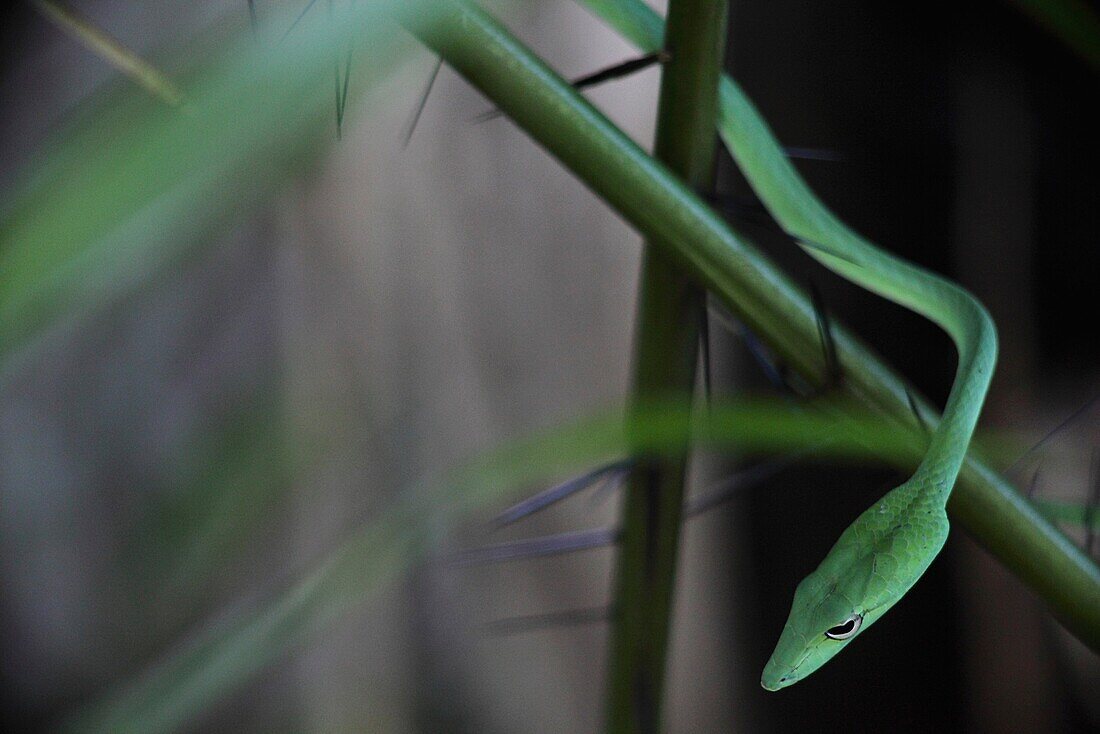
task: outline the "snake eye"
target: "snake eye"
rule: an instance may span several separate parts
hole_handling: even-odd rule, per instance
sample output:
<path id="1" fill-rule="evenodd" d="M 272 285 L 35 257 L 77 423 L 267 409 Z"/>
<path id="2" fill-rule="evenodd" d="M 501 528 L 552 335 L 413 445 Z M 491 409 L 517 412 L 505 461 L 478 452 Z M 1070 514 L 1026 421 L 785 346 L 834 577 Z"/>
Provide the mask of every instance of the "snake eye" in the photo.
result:
<path id="1" fill-rule="evenodd" d="M 864 618 L 858 613 L 854 613 L 842 623 L 827 630 L 825 634 L 828 638 L 836 640 L 844 640 L 850 638 L 858 631 Z"/>

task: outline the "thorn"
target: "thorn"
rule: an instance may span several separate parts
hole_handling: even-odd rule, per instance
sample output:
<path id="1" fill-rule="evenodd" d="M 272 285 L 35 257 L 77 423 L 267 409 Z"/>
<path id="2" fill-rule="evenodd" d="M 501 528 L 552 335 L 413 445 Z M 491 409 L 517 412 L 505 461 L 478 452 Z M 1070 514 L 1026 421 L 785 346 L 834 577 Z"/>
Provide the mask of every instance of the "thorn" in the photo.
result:
<path id="1" fill-rule="evenodd" d="M 715 301 L 708 301 L 708 313 L 717 317 L 717 321 L 733 335 L 741 338 L 749 352 L 773 387 L 783 393 L 796 396 L 803 400 L 812 400 L 841 385 L 844 378 L 843 368 L 839 358 L 832 326 L 824 301 L 814 281 L 810 281 L 809 288 L 822 349 L 825 367 L 825 378 L 822 385 L 801 393 L 792 383 L 791 376 L 786 367 L 776 359 L 750 329 L 736 320 Z"/>
<path id="2" fill-rule="evenodd" d="M 284 41 L 289 35 L 300 23 L 308 12 L 315 4 L 318 0 L 310 0 L 288 28 L 280 39 L 280 42 Z"/>
<path id="3" fill-rule="evenodd" d="M 187 112 L 186 98 L 172 81 L 157 68 L 125 46 L 119 41 L 75 11 L 51 0 L 32 0 L 31 4 L 41 15 L 69 37 L 83 46 L 147 92 L 169 106 Z"/>
<path id="4" fill-rule="evenodd" d="M 341 125 L 346 112 L 349 89 L 350 73 L 352 58 L 352 49 L 349 44 L 346 54 L 343 81 L 343 86 L 339 104 L 340 114 L 340 121 Z"/>
<path id="5" fill-rule="evenodd" d="M 342 121 L 343 113 L 341 101 L 341 82 L 339 61 L 335 61 L 334 64 L 336 117 L 336 128 L 337 140 L 342 139 Z"/>
<path id="6" fill-rule="evenodd" d="M 790 395 L 797 393 L 791 385 L 787 368 L 776 359 L 768 357 L 769 351 L 765 345 L 751 331 L 746 333 L 745 342 L 750 352 L 774 387 L 782 393 Z"/>
<path id="7" fill-rule="evenodd" d="M 498 515 L 489 522 L 491 529 L 498 529 L 535 513 L 590 486 L 597 480 L 613 472 L 631 469 L 633 460 L 627 459 L 605 465 L 542 491 L 514 505 Z"/>
<path id="8" fill-rule="evenodd" d="M 342 139 L 342 120 L 343 116 L 342 99 L 341 93 L 342 89 L 340 64 L 338 54 L 334 53 L 333 59 L 334 81 L 334 92 L 336 119 L 336 134 L 338 140 Z M 328 0 L 327 7 L 327 16 L 330 24 L 334 24 L 333 16 L 334 6 L 334 0 Z"/>
<path id="9" fill-rule="evenodd" d="M 573 88 L 578 90 L 595 86 L 605 82 L 625 77 L 643 70 L 655 64 L 663 64 L 668 62 L 672 56 L 664 51 L 657 51 L 601 69 L 589 74 L 574 79 L 570 83 Z"/>
<path id="10" fill-rule="evenodd" d="M 413 134 L 426 104 L 444 60 L 440 56 L 437 57 L 427 83 L 415 109 L 407 125 L 403 140 L 402 149 L 407 148 Z"/>
<path id="11" fill-rule="evenodd" d="M 493 108 L 485 112 L 481 113 L 471 119 L 471 124 L 480 124 L 497 118 L 503 116 L 503 112 L 496 108 Z"/>
<path id="12" fill-rule="evenodd" d="M 715 321 L 733 336 L 738 337 L 744 342 L 750 354 L 775 389 L 786 392 L 790 392 L 790 387 L 773 357 L 752 331 L 736 320 L 734 316 L 728 312 L 720 302 L 711 298 L 708 302 L 708 314 L 715 317 Z"/>
<path id="13" fill-rule="evenodd" d="M 620 487 L 633 468 L 633 464 L 628 464 L 620 468 L 614 470 L 605 476 L 598 484 L 594 490 L 590 502 L 590 506 L 597 506 L 610 494 Z"/>
<path id="14" fill-rule="evenodd" d="M 490 635 L 511 635 L 562 627 L 569 627 L 610 621 L 613 609 L 609 606 L 602 606 L 528 615 L 516 616 L 492 621 L 483 625 L 483 630 Z"/>
<path id="15" fill-rule="evenodd" d="M 825 365 L 825 382 L 820 389 L 820 392 L 826 392 L 840 385 L 843 381 L 843 370 L 839 360 L 830 320 L 824 299 L 815 281 L 810 280 L 809 285 L 811 300 L 815 313 L 815 318 L 822 346 Z"/>
<path id="16" fill-rule="evenodd" d="M 1026 495 L 1029 499 L 1033 498 L 1038 485 L 1041 474 L 1042 465 L 1036 466 L 1036 469 L 1029 483 Z"/>
<path id="17" fill-rule="evenodd" d="M 810 160 L 830 162 L 843 162 L 847 159 L 845 155 L 837 151 L 825 149 L 806 147 L 798 147 L 784 146 L 783 149 L 786 157 L 794 159 Z"/>
<path id="18" fill-rule="evenodd" d="M 746 329 L 743 339 L 748 350 L 771 384 L 779 391 L 789 394 L 795 392 L 792 388 L 784 367 L 773 358 L 769 358 L 769 349 L 756 337 L 754 333 Z"/>
<path id="19" fill-rule="evenodd" d="M 666 63 L 671 57 L 666 51 L 658 51 L 605 68 L 570 81 L 570 85 L 576 90 L 594 87 L 608 81 L 624 77 L 642 70 L 655 63 Z M 476 116 L 472 121 L 476 125 L 501 117 L 504 113 L 495 107 Z"/>
<path id="20" fill-rule="evenodd" d="M 334 74 L 334 83 L 336 110 L 336 124 L 337 140 L 342 139 L 342 131 L 346 108 L 346 102 L 348 97 L 352 56 L 352 49 L 349 42 L 343 67 L 343 73 L 341 73 L 341 66 L 339 54 L 335 51 L 333 60 Z M 328 18 L 330 23 L 335 23 L 334 16 L 334 0 L 328 0 Z"/>
<path id="21" fill-rule="evenodd" d="M 1057 425 L 1035 444 L 1014 461 L 1004 472 L 1007 475 L 1015 473 L 1022 463 L 1067 427 L 1085 415 L 1100 399 L 1100 393 L 1098 393 Z"/>
<path id="22" fill-rule="evenodd" d="M 708 511 L 730 500 L 740 491 L 754 487 L 784 471 L 818 449 L 814 448 L 794 453 L 779 460 L 761 463 L 735 473 L 716 483 L 697 497 L 690 498 L 685 502 L 684 513 L 685 517 L 691 517 Z"/>
<path id="23" fill-rule="evenodd" d="M 489 545 L 458 552 L 442 560 L 446 565 L 454 567 L 464 567 L 518 560 L 553 556 L 609 546 L 617 542 L 619 537 L 619 530 L 610 528 L 599 528 L 591 530 L 575 531 L 558 534 Z"/>
<path id="24" fill-rule="evenodd" d="M 560 555 L 610 546 L 618 542 L 621 530 L 605 527 L 587 530 L 575 531 L 487 545 L 458 552 L 441 560 L 448 566 L 464 567 Z M 736 473 L 716 484 L 713 489 L 696 498 L 686 501 L 684 505 L 684 517 L 694 516 L 725 502 L 737 491 L 750 488 L 770 478 L 818 450 L 819 446 L 789 455 L 777 461 L 761 463 Z M 570 481 L 578 483 L 582 480 L 590 481 L 594 472 Z"/>

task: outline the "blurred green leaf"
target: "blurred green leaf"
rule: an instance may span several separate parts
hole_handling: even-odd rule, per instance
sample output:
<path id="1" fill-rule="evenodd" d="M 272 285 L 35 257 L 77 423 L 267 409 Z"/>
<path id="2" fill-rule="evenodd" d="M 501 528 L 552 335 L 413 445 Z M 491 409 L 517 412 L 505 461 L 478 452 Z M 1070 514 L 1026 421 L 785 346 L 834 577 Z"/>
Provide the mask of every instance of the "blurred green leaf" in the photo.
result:
<path id="1" fill-rule="evenodd" d="M 189 102 L 185 111 L 168 107 L 132 89 L 100 102 L 47 145 L 0 206 L 0 368 L 58 319 L 97 308 L 188 253 L 189 246 L 207 236 L 211 227 L 259 200 L 335 138 L 330 119 L 332 47 L 355 47 L 364 77 L 362 87 L 393 71 L 402 57 L 397 46 L 402 34 L 384 15 L 390 2 L 371 2 L 343 8 L 333 22 L 303 23 L 283 40 L 277 33 L 239 34 L 215 52 L 201 51 L 204 62 L 181 87 Z M 273 19 L 267 27 L 284 29 L 290 22 Z M 426 0 L 410 0 L 415 5 L 430 6 Z"/>
<path id="2" fill-rule="evenodd" d="M 316 569 L 263 608 L 199 632 L 190 643 L 71 722 L 74 731 L 171 731 L 220 699 L 283 653 L 310 640 L 341 615 L 437 549 L 433 530 L 455 523 L 537 480 L 563 477 L 624 456 L 679 454 L 690 447 L 769 453 L 809 449 L 818 455 L 851 460 L 884 460 L 907 466 L 918 460 L 924 440 L 918 428 L 904 429 L 887 420 L 870 417 L 846 418 L 797 410 L 785 401 L 761 401 L 718 405 L 688 418 L 688 405 L 656 402 L 639 406 L 627 416 L 617 412 L 582 420 L 487 453 L 445 477 L 424 481 L 401 493 L 401 499 L 359 530 Z"/>
<path id="3" fill-rule="evenodd" d="M 230 409 L 228 421 L 207 429 L 181 449 L 182 465 L 173 471 L 165 491 L 158 493 L 146 516 L 138 519 L 132 541 L 122 550 L 116 566 L 140 582 L 139 587 L 168 599 L 188 600 L 181 612 L 200 608 L 201 597 L 209 592 L 212 580 L 255 536 L 257 529 L 276 508 L 291 484 L 317 457 L 318 450 L 304 446 L 299 437 L 288 435 L 291 429 L 281 415 L 274 391 L 269 386 Z"/>

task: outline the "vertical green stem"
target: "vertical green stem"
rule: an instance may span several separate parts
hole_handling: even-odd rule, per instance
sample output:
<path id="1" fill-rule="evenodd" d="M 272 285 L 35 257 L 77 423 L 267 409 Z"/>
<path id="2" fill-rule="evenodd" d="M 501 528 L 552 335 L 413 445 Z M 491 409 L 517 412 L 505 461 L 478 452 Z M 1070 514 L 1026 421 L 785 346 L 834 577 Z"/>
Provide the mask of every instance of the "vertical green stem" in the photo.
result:
<path id="1" fill-rule="evenodd" d="M 645 732 L 659 729 L 687 460 L 687 456 L 641 463 L 630 481 L 623 508 L 623 533 L 617 570 L 607 698 L 607 730 L 614 732 Z M 665 48 L 671 55 L 662 75 L 654 156 L 698 192 L 713 190 L 716 147 L 717 88 L 722 67 L 727 0 L 673 0 L 670 5 Z M 641 277 L 634 363 L 634 399 L 639 401 L 671 395 L 689 397 L 695 384 L 699 333 L 706 306 L 704 289 L 670 257 L 666 244 L 652 241 L 645 244 Z"/>

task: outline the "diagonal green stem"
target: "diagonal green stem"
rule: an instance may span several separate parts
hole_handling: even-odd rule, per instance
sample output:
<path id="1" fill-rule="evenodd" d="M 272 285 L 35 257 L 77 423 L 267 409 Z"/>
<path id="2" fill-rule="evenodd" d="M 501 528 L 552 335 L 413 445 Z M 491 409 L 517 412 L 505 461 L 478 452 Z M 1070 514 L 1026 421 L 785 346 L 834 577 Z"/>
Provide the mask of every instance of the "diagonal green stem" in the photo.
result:
<path id="1" fill-rule="evenodd" d="M 471 82 L 646 236 L 667 246 L 672 257 L 730 306 L 741 320 L 768 341 L 781 358 L 810 379 L 822 379 L 825 368 L 817 356 L 817 326 L 811 301 L 790 279 L 728 226 L 661 164 L 651 158 L 488 15 L 463 1 L 443 2 L 443 23 L 422 22 L 415 14 L 404 17 L 409 28 Z M 1100 650 L 1100 569 L 985 462 L 971 456 L 948 506 L 951 516 L 1044 600 L 1067 628 L 1094 649 Z M 866 406 L 901 423 L 912 423 L 908 397 L 917 393 L 850 332 L 838 325 L 834 332 L 838 357 L 845 367 L 845 391 Z M 620 1 L 615 12 L 644 32 L 656 30 L 656 41 L 628 33 L 629 25 L 618 29 L 650 51 L 660 43 L 660 19 L 641 3 L 629 3 L 633 16 Z M 918 406 L 926 416 L 935 413 L 926 401 L 918 399 Z M 723 97 L 731 82 L 723 78 Z"/>
<path id="2" fill-rule="evenodd" d="M 645 461 L 631 476 L 624 498 L 622 530 L 613 607 L 617 610 L 611 632 L 606 716 L 608 732 L 657 731 L 660 725 L 669 632 L 687 466 L 687 456 Z M 666 49 L 672 52 L 662 74 L 654 155 L 697 192 L 713 190 L 716 147 L 717 92 L 723 57 L 727 5 L 725 0 L 674 0 L 670 5 Z M 670 256 L 668 244 L 650 240 L 644 248 L 637 321 L 634 372 L 634 399 L 641 402 L 670 395 L 690 396 L 695 384 L 700 325 L 705 317 L 705 290 Z"/>

